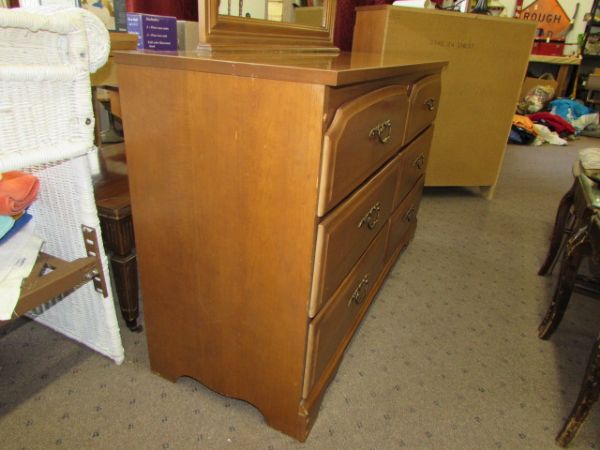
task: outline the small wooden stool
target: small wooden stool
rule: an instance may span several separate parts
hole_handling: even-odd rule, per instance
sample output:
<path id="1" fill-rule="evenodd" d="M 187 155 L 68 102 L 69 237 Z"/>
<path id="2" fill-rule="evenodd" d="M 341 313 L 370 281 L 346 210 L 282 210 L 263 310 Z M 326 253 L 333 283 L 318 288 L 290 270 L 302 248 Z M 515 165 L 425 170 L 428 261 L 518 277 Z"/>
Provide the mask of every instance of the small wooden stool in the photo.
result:
<path id="1" fill-rule="evenodd" d="M 142 330 L 142 326 L 137 324 L 139 313 L 138 282 L 137 265 L 129 189 L 127 176 L 118 174 L 104 174 L 95 180 L 94 186 L 96 202 L 102 233 L 104 245 L 110 260 L 114 280 L 121 311 L 127 326 L 130 330 L 138 332 Z"/>

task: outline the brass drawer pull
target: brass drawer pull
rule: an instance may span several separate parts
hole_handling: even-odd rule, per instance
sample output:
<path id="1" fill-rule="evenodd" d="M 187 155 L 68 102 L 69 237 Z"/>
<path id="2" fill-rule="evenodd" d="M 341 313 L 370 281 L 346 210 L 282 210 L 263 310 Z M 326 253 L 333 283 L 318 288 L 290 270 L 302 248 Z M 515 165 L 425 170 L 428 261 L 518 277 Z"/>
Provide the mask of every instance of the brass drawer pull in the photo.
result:
<path id="1" fill-rule="evenodd" d="M 414 162 L 413 164 L 417 169 L 421 170 L 424 166 L 425 161 L 425 157 L 422 153 Z"/>
<path id="2" fill-rule="evenodd" d="M 425 101 L 425 105 L 429 111 L 433 111 L 435 107 L 435 99 L 433 98 L 429 98 L 429 99 Z"/>
<path id="3" fill-rule="evenodd" d="M 353 293 L 348 303 L 348 307 L 353 303 L 357 304 L 361 304 L 365 299 L 368 292 L 369 278 L 369 274 L 366 274 L 361 281 Z"/>
<path id="4" fill-rule="evenodd" d="M 413 205 L 407 212 L 404 217 L 404 219 L 406 222 L 410 222 L 415 218 L 416 214 L 416 209 Z"/>
<path id="5" fill-rule="evenodd" d="M 381 209 L 380 203 L 379 202 L 372 206 L 365 216 L 361 219 L 358 225 L 358 228 L 362 228 L 365 224 L 370 231 L 375 228 L 375 227 L 379 221 L 379 217 Z"/>
<path id="6" fill-rule="evenodd" d="M 376 137 L 380 143 L 385 144 L 390 140 L 391 136 L 391 120 L 386 120 L 376 126 L 370 130 L 369 137 Z"/>

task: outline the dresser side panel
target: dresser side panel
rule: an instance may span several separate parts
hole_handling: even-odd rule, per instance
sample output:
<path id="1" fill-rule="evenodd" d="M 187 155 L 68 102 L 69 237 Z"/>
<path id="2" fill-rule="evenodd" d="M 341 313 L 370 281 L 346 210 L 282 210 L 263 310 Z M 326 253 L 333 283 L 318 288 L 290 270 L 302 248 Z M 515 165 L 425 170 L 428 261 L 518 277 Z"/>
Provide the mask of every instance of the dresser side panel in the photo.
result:
<path id="1" fill-rule="evenodd" d="M 316 202 L 322 133 L 324 86 L 150 67 L 121 65 L 119 71 L 133 212 L 152 369 L 171 379 L 185 374 L 228 396 L 244 399 L 258 407 L 266 416 L 287 415 L 298 410 L 302 385 L 306 343 L 308 299 L 312 270 L 316 222 Z"/>

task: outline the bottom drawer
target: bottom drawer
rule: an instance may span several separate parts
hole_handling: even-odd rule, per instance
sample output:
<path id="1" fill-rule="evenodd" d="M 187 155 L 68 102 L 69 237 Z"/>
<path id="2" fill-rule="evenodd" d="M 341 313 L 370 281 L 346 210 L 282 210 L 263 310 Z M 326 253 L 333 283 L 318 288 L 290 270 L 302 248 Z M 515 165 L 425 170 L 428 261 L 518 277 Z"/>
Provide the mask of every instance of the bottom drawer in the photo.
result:
<path id="1" fill-rule="evenodd" d="M 424 177 L 421 177 L 406 197 L 393 213 L 389 220 L 388 242 L 387 246 L 385 259 L 388 260 L 396 251 L 401 244 L 412 239 L 416 228 L 417 214 L 421 199 L 424 183 Z M 410 235 L 406 236 L 409 229 Z"/>
<path id="2" fill-rule="evenodd" d="M 372 297 L 374 287 L 383 268 L 385 248 L 387 239 L 387 227 L 384 227 L 377 236 L 324 307 L 309 325 L 309 330 L 307 360 L 304 383 L 303 396 L 307 397 L 311 389 L 322 376 L 326 377 L 336 366 L 341 357 L 346 346 L 352 336 L 355 325 L 368 305 Z"/>

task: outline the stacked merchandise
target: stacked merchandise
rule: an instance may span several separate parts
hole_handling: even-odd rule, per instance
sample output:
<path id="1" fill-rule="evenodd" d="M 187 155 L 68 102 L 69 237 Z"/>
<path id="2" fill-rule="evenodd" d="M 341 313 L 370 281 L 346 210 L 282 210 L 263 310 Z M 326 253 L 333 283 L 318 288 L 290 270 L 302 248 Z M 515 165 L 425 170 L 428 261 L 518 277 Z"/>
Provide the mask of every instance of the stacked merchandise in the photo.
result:
<path id="1" fill-rule="evenodd" d="M 600 128 L 599 114 L 577 101 L 565 98 L 552 99 L 555 91 L 551 86 L 541 85 L 531 89 L 517 107 L 517 114 L 514 115 L 509 138 L 510 143 L 529 145 L 540 145 L 546 143 L 557 145 L 567 145 L 569 139 L 572 139 L 581 134 L 586 135 L 593 135 Z"/>

